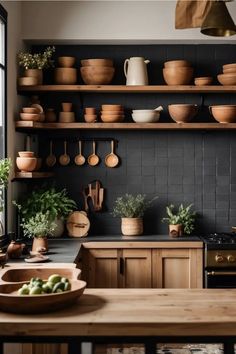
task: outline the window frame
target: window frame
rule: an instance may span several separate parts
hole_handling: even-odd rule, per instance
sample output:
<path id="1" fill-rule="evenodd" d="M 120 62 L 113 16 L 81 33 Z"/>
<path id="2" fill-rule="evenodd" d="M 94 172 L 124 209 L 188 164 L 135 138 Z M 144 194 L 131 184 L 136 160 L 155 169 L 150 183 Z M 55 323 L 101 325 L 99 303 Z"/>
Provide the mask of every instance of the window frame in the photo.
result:
<path id="1" fill-rule="evenodd" d="M 3 158 L 7 158 L 7 49 L 8 51 L 7 44 L 7 20 L 8 16 L 7 12 L 1 4 L 0 7 L 0 19 L 3 23 L 4 27 L 4 64 L 0 63 L 0 69 L 3 70 L 4 74 L 4 102 L 3 123 L 3 134 L 4 138 L 3 147 Z M 7 193 L 5 190 L 5 203 L 4 218 L 4 222 L 5 236 L 2 237 L 4 238 L 0 238 L 0 247 L 4 244 L 6 239 L 6 235 L 8 234 L 7 221 Z"/>

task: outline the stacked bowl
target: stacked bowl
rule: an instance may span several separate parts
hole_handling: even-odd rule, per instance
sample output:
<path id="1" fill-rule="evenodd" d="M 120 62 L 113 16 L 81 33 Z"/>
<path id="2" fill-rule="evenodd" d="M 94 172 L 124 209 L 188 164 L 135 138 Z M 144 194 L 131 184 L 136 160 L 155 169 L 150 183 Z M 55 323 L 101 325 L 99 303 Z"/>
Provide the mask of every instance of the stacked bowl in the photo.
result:
<path id="1" fill-rule="evenodd" d="M 38 104 L 33 104 L 29 107 L 23 107 L 21 112 L 20 115 L 21 120 L 26 121 L 35 121 L 43 122 L 45 119 L 45 115 L 42 106 Z"/>
<path id="2" fill-rule="evenodd" d="M 37 168 L 37 159 L 34 155 L 34 152 L 28 151 L 22 151 L 17 153 L 20 155 L 16 159 L 16 164 L 18 169 L 23 172 L 31 172 L 36 170 Z"/>
<path id="3" fill-rule="evenodd" d="M 172 61 L 168 61 L 164 63 L 163 74 L 164 79 L 167 85 L 188 85 L 191 81 L 193 77 L 193 68 L 191 67 L 191 63 L 185 60 L 174 60 Z"/>
<path id="4" fill-rule="evenodd" d="M 231 63 L 233 64 L 227 64 L 223 65 L 223 74 L 219 74 L 217 77 L 219 82 L 223 85 L 236 85 L 236 63 Z"/>
<path id="5" fill-rule="evenodd" d="M 54 75 L 54 79 L 56 84 L 67 85 L 71 85 L 76 84 L 77 80 L 77 69 L 73 67 L 75 63 L 76 59 L 75 57 L 65 56 L 58 58 L 58 63 L 59 67 L 55 68 Z"/>
<path id="6" fill-rule="evenodd" d="M 81 64 L 82 66 L 80 69 L 82 79 L 86 85 L 103 85 L 110 84 L 113 78 L 115 72 L 115 68 L 113 66 L 113 61 L 110 59 L 84 59 L 86 60 L 81 60 Z"/>
<path id="7" fill-rule="evenodd" d="M 109 123 L 120 122 L 124 120 L 124 109 L 122 105 L 116 104 L 103 104 L 101 108 L 101 120 L 106 123 Z"/>

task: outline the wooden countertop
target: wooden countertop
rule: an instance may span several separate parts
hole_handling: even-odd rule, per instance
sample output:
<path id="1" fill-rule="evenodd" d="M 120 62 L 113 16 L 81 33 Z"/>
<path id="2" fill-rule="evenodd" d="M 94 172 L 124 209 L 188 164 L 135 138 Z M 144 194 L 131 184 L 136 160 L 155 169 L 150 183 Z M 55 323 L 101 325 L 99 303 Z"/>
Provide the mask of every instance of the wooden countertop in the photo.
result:
<path id="1" fill-rule="evenodd" d="M 166 336 L 210 336 L 227 335 L 236 336 L 236 289 L 228 289 L 222 290 L 212 289 L 115 289 L 87 289 L 76 305 L 64 310 L 49 314 L 33 315 L 17 315 L 0 312 L 0 335 L 13 336 L 95 336 L 155 336 L 159 335 Z"/>

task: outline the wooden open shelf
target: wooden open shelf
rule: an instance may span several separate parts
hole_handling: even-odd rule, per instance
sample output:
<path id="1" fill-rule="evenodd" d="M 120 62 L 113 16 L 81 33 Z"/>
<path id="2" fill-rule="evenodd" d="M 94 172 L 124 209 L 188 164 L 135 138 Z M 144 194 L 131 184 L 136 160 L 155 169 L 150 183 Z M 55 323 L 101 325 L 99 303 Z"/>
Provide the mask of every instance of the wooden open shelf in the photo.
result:
<path id="1" fill-rule="evenodd" d="M 41 179 L 53 177 L 55 175 L 51 172 L 42 172 L 38 171 L 40 172 L 16 172 L 15 175 L 14 180 L 27 179 Z"/>
<path id="2" fill-rule="evenodd" d="M 227 86 L 217 85 L 205 86 L 183 85 L 174 86 L 162 85 L 135 86 L 118 85 L 41 85 L 37 86 L 18 86 L 18 93 L 39 92 L 81 92 L 88 93 L 92 92 L 103 93 L 218 93 L 236 93 L 236 86 Z"/>
<path id="3" fill-rule="evenodd" d="M 78 123 L 80 122 L 72 123 L 45 123 L 29 121 L 16 121 L 15 126 L 18 131 L 31 130 L 62 130 L 60 129 L 74 130 L 78 129 L 79 130 L 225 130 L 230 129 L 228 130 L 236 129 L 236 123 L 221 124 L 213 122 L 214 123 L 183 123 L 179 124 L 175 123 Z"/>

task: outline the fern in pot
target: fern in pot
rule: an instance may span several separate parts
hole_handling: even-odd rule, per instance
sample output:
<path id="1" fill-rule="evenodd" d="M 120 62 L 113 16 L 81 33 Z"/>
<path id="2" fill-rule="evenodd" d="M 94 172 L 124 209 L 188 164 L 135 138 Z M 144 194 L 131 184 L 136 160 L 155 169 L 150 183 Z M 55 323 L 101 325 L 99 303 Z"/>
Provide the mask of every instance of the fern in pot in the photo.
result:
<path id="1" fill-rule="evenodd" d="M 117 198 L 114 205 L 113 212 L 113 216 L 117 217 L 121 217 L 121 228 L 122 234 L 127 236 L 142 235 L 143 233 L 143 217 L 146 210 L 150 207 L 153 200 L 149 201 L 147 200 L 145 195 L 139 194 L 135 196 L 130 194 L 125 194 L 125 195 Z"/>
<path id="2" fill-rule="evenodd" d="M 192 210 L 192 204 L 189 205 L 185 207 L 182 204 L 177 208 L 172 204 L 166 207 L 166 209 L 167 217 L 163 218 L 161 222 L 167 222 L 169 225 L 169 234 L 174 237 L 182 236 L 184 234 L 188 235 L 192 233 L 194 230 L 194 225 L 196 216 L 196 212 Z"/>

